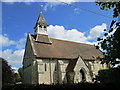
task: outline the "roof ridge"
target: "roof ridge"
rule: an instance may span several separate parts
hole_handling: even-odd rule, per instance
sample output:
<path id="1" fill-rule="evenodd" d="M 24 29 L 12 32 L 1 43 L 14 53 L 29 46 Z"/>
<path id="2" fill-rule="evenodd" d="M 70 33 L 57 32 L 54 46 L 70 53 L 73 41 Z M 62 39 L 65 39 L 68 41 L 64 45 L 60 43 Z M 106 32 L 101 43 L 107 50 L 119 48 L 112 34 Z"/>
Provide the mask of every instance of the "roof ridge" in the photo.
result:
<path id="1" fill-rule="evenodd" d="M 62 41 L 67 42 L 73 43 L 86 45 L 93 46 L 94 46 L 94 45 L 83 43 L 76 42 L 72 41 L 65 40 L 53 38 L 50 38 L 50 39 Z"/>

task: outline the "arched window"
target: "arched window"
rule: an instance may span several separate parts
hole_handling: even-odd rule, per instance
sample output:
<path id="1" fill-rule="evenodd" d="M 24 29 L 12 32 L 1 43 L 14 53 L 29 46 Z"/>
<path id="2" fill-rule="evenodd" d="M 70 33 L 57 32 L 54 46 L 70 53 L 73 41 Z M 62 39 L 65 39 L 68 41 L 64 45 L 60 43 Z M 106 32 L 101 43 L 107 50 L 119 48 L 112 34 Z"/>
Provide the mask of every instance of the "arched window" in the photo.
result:
<path id="1" fill-rule="evenodd" d="M 47 64 L 45 62 L 45 71 L 47 71 Z"/>
<path id="2" fill-rule="evenodd" d="M 55 64 L 55 71 L 57 71 L 57 64 Z"/>
<path id="3" fill-rule="evenodd" d="M 86 79 L 84 71 L 81 69 L 80 72 L 81 81 L 85 81 Z"/>

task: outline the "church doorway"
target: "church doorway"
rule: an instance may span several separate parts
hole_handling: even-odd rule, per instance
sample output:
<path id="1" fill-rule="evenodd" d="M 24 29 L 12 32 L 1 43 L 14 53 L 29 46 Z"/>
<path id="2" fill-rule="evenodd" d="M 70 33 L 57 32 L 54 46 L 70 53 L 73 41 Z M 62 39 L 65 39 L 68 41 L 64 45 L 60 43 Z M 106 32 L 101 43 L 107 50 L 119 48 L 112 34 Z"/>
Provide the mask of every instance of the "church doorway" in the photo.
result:
<path id="1" fill-rule="evenodd" d="M 80 72 L 80 78 L 81 80 L 79 81 L 84 82 L 86 80 L 85 73 L 83 69 L 81 69 Z"/>

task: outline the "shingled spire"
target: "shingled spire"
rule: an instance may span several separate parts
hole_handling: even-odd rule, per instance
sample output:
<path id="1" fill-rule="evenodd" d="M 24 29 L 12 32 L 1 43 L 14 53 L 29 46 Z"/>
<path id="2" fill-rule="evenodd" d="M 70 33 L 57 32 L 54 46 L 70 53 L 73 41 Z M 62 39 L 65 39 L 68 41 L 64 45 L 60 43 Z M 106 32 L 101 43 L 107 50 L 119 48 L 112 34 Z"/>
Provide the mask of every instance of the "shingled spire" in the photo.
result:
<path id="1" fill-rule="evenodd" d="M 34 26 L 35 32 L 35 34 L 43 34 L 47 35 L 47 28 L 48 24 L 47 24 L 45 19 L 41 11 L 40 14 L 36 23 L 35 28 Z"/>

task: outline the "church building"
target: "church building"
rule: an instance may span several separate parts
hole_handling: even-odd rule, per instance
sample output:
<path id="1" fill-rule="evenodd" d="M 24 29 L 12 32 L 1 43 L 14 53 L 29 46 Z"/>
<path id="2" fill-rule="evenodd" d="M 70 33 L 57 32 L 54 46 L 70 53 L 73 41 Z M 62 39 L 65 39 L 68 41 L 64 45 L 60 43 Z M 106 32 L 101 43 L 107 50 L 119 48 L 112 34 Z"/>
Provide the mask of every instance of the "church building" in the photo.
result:
<path id="1" fill-rule="evenodd" d="M 98 58 L 99 57 L 103 57 L 103 54 L 93 45 L 86 44 L 69 41 L 56 39 L 54 38 L 49 38 L 47 31 L 48 24 L 47 23 L 41 11 L 38 19 L 34 28 L 34 35 L 28 33 L 27 38 L 24 56 L 23 61 L 23 83 L 26 84 L 55 84 L 74 83 L 78 83 L 83 81 L 92 82 L 92 80 L 97 74 L 99 69 L 106 68 L 106 66 L 104 65 L 102 65 Z"/>

